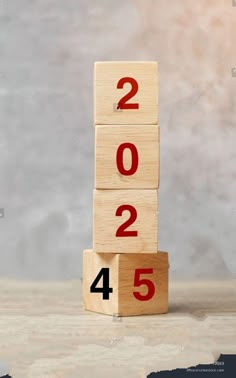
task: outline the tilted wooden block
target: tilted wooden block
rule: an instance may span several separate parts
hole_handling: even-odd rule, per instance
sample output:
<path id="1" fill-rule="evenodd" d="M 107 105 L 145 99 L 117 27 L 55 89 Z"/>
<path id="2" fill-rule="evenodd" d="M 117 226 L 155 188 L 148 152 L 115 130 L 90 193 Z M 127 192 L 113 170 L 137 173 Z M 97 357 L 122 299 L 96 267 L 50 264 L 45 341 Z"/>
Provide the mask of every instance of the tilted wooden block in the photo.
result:
<path id="1" fill-rule="evenodd" d="M 123 316 L 166 313 L 168 310 L 168 253 L 162 252 L 147 254 L 99 254 L 95 253 L 91 250 L 85 250 L 83 254 L 83 300 L 85 309 L 101 313 L 117 316 Z"/>
<path id="2" fill-rule="evenodd" d="M 98 189 L 157 189 L 159 185 L 159 126 L 155 125 L 103 125 L 96 128 L 95 145 L 95 187 Z"/>
<path id="3" fill-rule="evenodd" d="M 93 248 L 95 252 L 106 253 L 152 253 L 158 251 L 157 240 L 157 190 L 94 190 L 93 223 Z"/>
<path id="4" fill-rule="evenodd" d="M 157 71 L 157 62 L 95 62 L 94 85 L 94 113 L 95 124 L 158 124 L 158 97 L 157 88 L 158 84 Z"/>

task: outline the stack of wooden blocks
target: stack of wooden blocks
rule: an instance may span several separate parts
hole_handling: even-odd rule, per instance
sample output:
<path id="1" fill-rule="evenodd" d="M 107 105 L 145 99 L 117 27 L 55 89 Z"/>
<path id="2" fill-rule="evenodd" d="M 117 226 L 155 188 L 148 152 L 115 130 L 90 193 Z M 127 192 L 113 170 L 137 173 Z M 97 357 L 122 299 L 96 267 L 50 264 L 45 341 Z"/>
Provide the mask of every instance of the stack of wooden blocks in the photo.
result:
<path id="1" fill-rule="evenodd" d="M 158 109 L 158 87 L 157 62 L 96 62 L 95 67 L 94 89 L 95 117 L 95 178 L 93 228 L 93 250 L 85 250 L 83 254 L 83 300 L 85 309 L 116 316 L 122 316 L 164 313 L 168 311 L 168 253 L 158 251 L 157 217 L 158 213 L 157 195 L 159 184 L 160 151 L 159 142 Z"/>

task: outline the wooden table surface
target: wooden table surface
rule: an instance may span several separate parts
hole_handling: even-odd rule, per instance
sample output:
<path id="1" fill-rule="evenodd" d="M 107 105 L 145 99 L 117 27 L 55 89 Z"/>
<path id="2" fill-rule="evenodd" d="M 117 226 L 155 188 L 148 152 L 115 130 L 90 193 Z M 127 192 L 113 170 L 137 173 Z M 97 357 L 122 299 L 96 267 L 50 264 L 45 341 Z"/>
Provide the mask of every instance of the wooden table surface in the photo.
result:
<path id="1" fill-rule="evenodd" d="M 160 315 L 120 318 L 116 318 L 84 311 L 81 304 L 81 281 L 51 282 L 0 280 L 0 360 L 8 363 L 13 378 L 76 378 L 123 377 L 144 378 L 149 372 L 213 362 L 220 353 L 236 353 L 236 281 L 191 281 L 170 283 L 170 307 L 168 315 Z"/>

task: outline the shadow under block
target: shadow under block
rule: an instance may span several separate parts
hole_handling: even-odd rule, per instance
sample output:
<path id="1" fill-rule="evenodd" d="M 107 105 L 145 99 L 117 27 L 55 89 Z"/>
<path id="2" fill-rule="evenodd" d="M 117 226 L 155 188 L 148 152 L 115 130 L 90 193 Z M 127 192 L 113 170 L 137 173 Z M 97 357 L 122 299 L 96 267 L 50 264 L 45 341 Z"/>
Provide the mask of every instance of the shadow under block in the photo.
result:
<path id="1" fill-rule="evenodd" d="M 93 248 L 95 252 L 104 253 L 153 253 L 158 251 L 157 239 L 157 213 L 158 209 L 157 190 L 94 190 L 93 201 Z"/>
<path id="2" fill-rule="evenodd" d="M 166 313 L 168 310 L 168 253 L 164 252 L 159 252 L 146 255 L 144 254 L 98 254 L 90 250 L 83 251 L 83 297 L 84 309 L 92 311 L 117 316 L 123 316 Z M 103 292 L 97 292 L 91 287 L 102 268 L 107 269 L 103 277 L 102 275 L 94 287 L 99 288 L 104 288 L 112 290 L 104 300 L 103 297 Z M 104 277 L 107 281 L 104 286 Z"/>
<path id="3" fill-rule="evenodd" d="M 95 62 L 94 83 L 94 116 L 95 124 L 158 124 L 158 66 L 157 62 L 118 62 Z"/>
<path id="4" fill-rule="evenodd" d="M 159 167 L 160 163 L 159 140 L 159 126 L 155 125 L 103 125 L 96 128 L 95 135 L 95 187 L 98 189 L 157 189 L 159 186 Z"/>

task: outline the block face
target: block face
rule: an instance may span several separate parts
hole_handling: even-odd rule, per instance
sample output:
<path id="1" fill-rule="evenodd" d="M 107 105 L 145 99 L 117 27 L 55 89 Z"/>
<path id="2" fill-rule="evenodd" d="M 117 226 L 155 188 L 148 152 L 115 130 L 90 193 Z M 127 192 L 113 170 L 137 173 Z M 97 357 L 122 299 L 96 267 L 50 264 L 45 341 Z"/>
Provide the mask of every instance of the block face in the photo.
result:
<path id="1" fill-rule="evenodd" d="M 117 294 L 118 286 L 118 255 L 114 254 L 98 254 L 90 250 L 85 250 L 83 253 L 83 300 L 84 308 L 88 310 L 106 314 L 113 315 L 118 313 L 118 292 Z M 90 292 L 90 288 L 92 284 L 98 275 L 102 268 L 109 268 L 109 287 L 113 288 L 113 292 L 109 294 L 109 299 L 103 299 L 103 293 Z M 102 277 L 98 282 L 97 287 L 102 287 L 103 283 Z"/>
<path id="2" fill-rule="evenodd" d="M 98 189 L 157 189 L 159 185 L 159 162 L 160 158 L 159 147 L 159 126 L 153 125 L 102 125 L 96 128 L 95 145 L 95 187 Z"/>
<path id="3" fill-rule="evenodd" d="M 158 207 L 157 202 L 157 190 L 94 190 L 93 243 L 93 248 L 95 252 L 102 253 L 152 253 L 157 252 L 157 211 Z"/>
<path id="4" fill-rule="evenodd" d="M 95 62 L 94 85 L 94 117 L 96 125 L 115 124 L 158 124 L 158 97 L 157 90 L 158 84 L 157 67 L 157 62 Z"/>
<path id="5" fill-rule="evenodd" d="M 118 292 L 118 301 L 119 307 L 118 312 L 120 316 L 166 313 L 168 310 L 168 254 L 164 252 L 157 252 L 159 253 L 145 255 L 143 254 L 122 254 L 119 258 L 119 266 L 118 281 L 119 285 Z"/>

